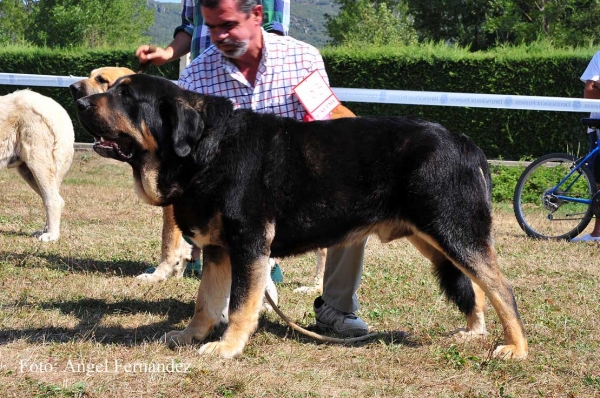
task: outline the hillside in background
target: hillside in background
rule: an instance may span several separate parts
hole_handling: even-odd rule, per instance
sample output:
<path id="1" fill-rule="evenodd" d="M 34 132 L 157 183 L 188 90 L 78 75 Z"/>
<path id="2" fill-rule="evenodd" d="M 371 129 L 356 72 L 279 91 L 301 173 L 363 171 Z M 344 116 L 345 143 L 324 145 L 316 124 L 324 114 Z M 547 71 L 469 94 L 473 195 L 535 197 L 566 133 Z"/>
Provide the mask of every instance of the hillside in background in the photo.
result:
<path id="1" fill-rule="evenodd" d="M 311 44 L 319 48 L 323 48 L 329 39 L 324 27 L 325 21 L 325 14 L 333 15 L 337 14 L 339 7 L 329 0 L 291 0 L 291 12 L 290 35 L 298 39 Z M 167 45 L 172 39 L 173 29 L 181 23 L 181 3 L 159 3 L 152 0 L 147 0 L 148 7 L 155 9 L 155 23 L 146 34 L 151 38 L 151 42 L 160 45 Z"/>

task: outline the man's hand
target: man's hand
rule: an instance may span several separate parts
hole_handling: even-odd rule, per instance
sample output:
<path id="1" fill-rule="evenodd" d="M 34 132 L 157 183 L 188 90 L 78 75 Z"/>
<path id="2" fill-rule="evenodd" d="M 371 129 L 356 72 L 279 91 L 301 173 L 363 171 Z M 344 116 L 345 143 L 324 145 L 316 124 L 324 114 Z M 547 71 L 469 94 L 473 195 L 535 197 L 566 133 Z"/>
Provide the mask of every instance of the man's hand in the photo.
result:
<path id="1" fill-rule="evenodd" d="M 154 45 L 143 45 L 138 48 L 135 53 L 141 64 L 148 62 L 154 65 L 159 66 L 182 57 L 190 51 L 191 39 L 190 35 L 183 31 L 179 31 L 175 36 L 173 41 L 164 49 Z"/>
<path id="2" fill-rule="evenodd" d="M 142 45 L 136 50 L 135 55 L 139 60 L 142 65 L 148 62 L 154 65 L 160 66 L 170 61 L 173 57 L 173 47 L 168 47 L 165 49 L 152 45 Z"/>

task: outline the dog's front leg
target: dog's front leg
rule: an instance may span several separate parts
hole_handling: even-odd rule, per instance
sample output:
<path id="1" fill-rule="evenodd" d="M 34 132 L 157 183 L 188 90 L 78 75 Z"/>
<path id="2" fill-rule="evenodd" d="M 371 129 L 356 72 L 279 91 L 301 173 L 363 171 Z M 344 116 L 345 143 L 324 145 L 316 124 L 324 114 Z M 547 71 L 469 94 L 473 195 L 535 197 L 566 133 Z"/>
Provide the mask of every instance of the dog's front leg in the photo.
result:
<path id="1" fill-rule="evenodd" d="M 163 207 L 163 223 L 162 236 L 161 261 L 153 273 L 145 273 L 136 277 L 146 282 L 156 282 L 163 281 L 172 276 L 182 278 L 186 261 L 190 257 L 191 249 L 190 245 L 183 239 L 182 233 L 175 221 L 172 205 Z"/>
<path id="2" fill-rule="evenodd" d="M 232 277 L 231 294 L 229 306 L 229 324 L 221 340 L 217 342 L 211 342 L 204 345 L 199 350 L 199 354 L 217 355 L 226 358 L 234 358 L 240 356 L 249 338 L 256 328 L 258 324 L 259 313 L 262 306 L 267 279 L 269 275 L 269 254 L 250 254 L 244 248 L 242 253 L 238 250 L 230 250 L 232 266 Z"/>
<path id="3" fill-rule="evenodd" d="M 165 338 L 166 343 L 172 348 L 180 345 L 191 344 L 194 340 L 201 341 L 221 322 L 227 322 L 226 315 L 229 300 L 231 281 L 231 272 L 230 257 L 224 249 L 214 246 L 204 246 L 203 251 L 203 273 L 197 297 L 194 314 L 186 328 L 182 331 L 170 331 Z"/>

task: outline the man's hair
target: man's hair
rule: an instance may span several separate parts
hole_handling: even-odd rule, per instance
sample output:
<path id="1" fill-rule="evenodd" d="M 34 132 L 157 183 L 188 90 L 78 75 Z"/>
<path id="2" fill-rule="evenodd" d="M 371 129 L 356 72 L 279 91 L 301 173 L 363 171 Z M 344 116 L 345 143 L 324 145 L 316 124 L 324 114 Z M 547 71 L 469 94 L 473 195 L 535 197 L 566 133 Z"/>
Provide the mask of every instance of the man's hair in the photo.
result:
<path id="1" fill-rule="evenodd" d="M 261 0 L 237 0 L 238 8 L 240 11 L 246 14 L 250 14 L 251 10 L 257 5 L 263 4 Z M 222 0 L 200 0 L 200 5 L 204 7 L 212 9 L 215 8 L 220 4 Z"/>

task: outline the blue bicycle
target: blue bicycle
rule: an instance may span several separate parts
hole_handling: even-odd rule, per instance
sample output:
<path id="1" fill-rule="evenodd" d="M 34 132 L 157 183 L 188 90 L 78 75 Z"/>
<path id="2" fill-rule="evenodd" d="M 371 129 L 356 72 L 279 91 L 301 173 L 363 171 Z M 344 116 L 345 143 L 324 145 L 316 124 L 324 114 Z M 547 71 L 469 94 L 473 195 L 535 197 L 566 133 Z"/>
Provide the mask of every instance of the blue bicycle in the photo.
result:
<path id="1" fill-rule="evenodd" d="M 517 182 L 513 199 L 513 207 L 516 218 L 520 226 L 528 236 L 539 239 L 565 239 L 569 240 L 580 234 L 588 225 L 594 216 L 598 217 L 600 213 L 600 196 L 596 195 L 597 187 L 593 174 L 589 166 L 600 150 L 600 119 L 583 118 L 582 123 L 586 126 L 594 128 L 598 141 L 595 147 L 584 157 L 578 158 L 568 153 L 553 153 L 542 156 L 531 163 L 524 171 Z"/>

